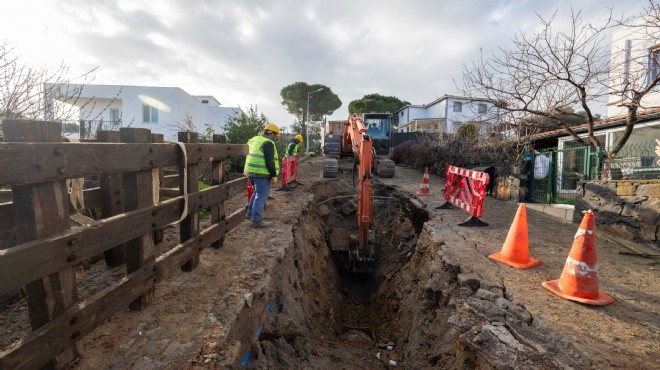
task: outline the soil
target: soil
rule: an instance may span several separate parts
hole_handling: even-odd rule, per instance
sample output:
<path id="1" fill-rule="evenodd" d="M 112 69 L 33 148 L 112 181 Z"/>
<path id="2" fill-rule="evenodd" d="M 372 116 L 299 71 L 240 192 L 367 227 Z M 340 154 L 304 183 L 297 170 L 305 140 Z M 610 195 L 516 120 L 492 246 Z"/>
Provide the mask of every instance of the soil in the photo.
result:
<path id="1" fill-rule="evenodd" d="M 289 192 L 272 191 L 265 218 L 275 223 L 268 229 L 251 229 L 247 220 L 227 235 L 221 248 L 203 250 L 198 267 L 191 272 L 178 272 L 157 284 L 155 303 L 142 311 L 120 311 L 81 340 L 82 357 L 74 366 L 82 369 L 247 368 L 381 369 L 390 367 L 480 369 L 659 368 L 654 358 L 660 351 L 660 309 L 657 259 L 617 254 L 625 248 L 613 238 L 597 232 L 600 288 L 614 298 L 615 303 L 602 307 L 588 306 L 559 298 L 542 287 L 541 282 L 559 278 L 578 225 L 527 209 L 531 255 L 543 264 L 525 272 L 489 260 L 487 256 L 501 249 L 518 204 L 487 198 L 483 219 L 490 226 L 470 228 L 455 226 L 468 216 L 464 211 L 435 209 L 441 202 L 442 179 L 431 175 L 430 186 L 433 197 L 415 197 L 421 183 L 422 172 L 397 166 L 395 178 L 378 180 L 375 187 L 372 241 L 376 257 L 370 274 L 352 275 L 346 269 L 346 248 L 355 240 L 355 192 L 346 171 L 338 179 L 321 179 L 322 158 L 312 158 L 300 162 L 300 184 Z M 19 297 L 4 306 L 0 316 L 0 348 L 6 349 L 29 332 L 26 300 Z M 124 276 L 124 266 L 108 270 L 101 261 L 79 268 L 79 294 L 84 300 Z M 171 228 L 159 250 L 165 251 L 177 242 L 177 228 Z M 247 198 L 242 194 L 225 206 L 228 212 L 242 208 Z M 638 251 L 658 254 L 647 246 L 635 245 Z"/>

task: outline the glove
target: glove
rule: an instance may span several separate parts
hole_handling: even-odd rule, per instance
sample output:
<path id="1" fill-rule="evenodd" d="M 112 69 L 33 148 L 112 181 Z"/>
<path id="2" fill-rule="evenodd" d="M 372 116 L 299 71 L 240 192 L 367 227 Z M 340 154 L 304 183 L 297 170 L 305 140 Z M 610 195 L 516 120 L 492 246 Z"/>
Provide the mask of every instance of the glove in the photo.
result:
<path id="1" fill-rule="evenodd" d="M 271 180 L 271 185 L 276 185 L 277 183 L 277 177 L 272 177 Z"/>

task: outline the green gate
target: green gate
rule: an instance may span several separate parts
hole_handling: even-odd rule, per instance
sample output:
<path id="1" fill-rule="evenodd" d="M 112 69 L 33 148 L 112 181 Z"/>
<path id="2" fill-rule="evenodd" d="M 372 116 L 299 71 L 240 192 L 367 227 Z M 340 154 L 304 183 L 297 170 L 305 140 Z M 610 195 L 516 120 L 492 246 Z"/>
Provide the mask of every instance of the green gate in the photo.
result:
<path id="1" fill-rule="evenodd" d="M 536 153 L 532 159 L 533 163 L 533 168 L 530 174 L 530 186 L 529 201 L 535 203 L 562 204 L 574 204 L 577 186 L 578 182 L 598 177 L 598 170 L 602 162 L 602 152 L 593 150 L 590 146 L 567 146 L 562 149 L 553 149 Z"/>

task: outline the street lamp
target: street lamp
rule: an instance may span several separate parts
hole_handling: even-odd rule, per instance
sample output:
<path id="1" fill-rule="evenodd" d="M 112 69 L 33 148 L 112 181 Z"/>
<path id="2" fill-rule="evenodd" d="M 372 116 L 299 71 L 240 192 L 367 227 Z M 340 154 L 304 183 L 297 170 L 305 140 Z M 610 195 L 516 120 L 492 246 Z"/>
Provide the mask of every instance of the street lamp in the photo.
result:
<path id="1" fill-rule="evenodd" d="M 307 101 L 307 123 L 306 125 L 307 129 L 305 133 L 307 137 L 305 138 L 306 142 L 306 154 L 309 155 L 309 149 L 310 137 L 309 132 L 310 110 L 309 105 L 310 107 L 310 98 L 311 94 L 322 91 L 323 89 L 324 88 L 319 88 L 319 89 L 307 93 L 308 96 Z"/>

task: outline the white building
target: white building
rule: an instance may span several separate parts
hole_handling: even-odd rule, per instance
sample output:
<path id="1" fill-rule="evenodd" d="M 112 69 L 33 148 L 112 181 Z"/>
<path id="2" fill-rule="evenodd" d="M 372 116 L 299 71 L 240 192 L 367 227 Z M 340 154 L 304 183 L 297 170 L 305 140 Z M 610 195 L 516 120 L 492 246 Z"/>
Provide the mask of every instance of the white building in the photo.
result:
<path id="1" fill-rule="evenodd" d="M 398 132 L 413 132 L 418 131 L 442 133 L 455 133 L 461 125 L 470 123 L 475 125 L 479 129 L 480 133 L 487 133 L 489 129 L 496 125 L 497 109 L 492 102 L 482 99 L 474 99 L 456 96 L 444 95 L 444 96 L 428 104 L 420 105 L 409 105 L 402 108 L 395 112 L 398 118 Z"/>
<path id="2" fill-rule="evenodd" d="M 165 140 L 176 140 L 177 132 L 188 130 L 203 133 L 208 126 L 216 133 L 223 133 L 227 117 L 234 115 L 241 108 L 231 107 L 223 107 L 213 96 L 194 96 L 177 87 L 102 85 L 84 84 L 86 85 L 62 85 L 60 96 L 55 96 L 55 100 L 76 106 L 79 110 L 79 123 L 83 127 L 81 132 L 95 132 L 99 129 L 115 130 L 121 127 L 148 128 L 153 133 L 160 133 L 164 135 Z M 46 119 L 52 118 L 52 112 L 45 112 Z"/>

